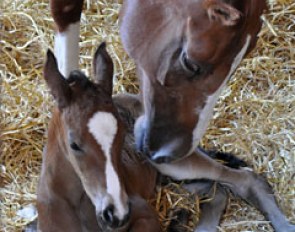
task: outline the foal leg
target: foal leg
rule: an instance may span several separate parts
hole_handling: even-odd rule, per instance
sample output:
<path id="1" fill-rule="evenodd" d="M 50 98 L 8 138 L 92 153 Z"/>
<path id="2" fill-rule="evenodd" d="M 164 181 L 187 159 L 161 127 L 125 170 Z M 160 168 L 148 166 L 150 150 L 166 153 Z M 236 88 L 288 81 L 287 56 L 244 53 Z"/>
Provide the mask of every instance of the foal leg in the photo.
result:
<path id="1" fill-rule="evenodd" d="M 46 202 L 39 201 L 37 202 L 38 214 L 38 231 L 47 232 L 63 232 L 68 231 L 75 232 L 79 232 L 83 231 L 81 222 L 79 218 L 75 212 L 75 207 L 70 205 L 66 200 L 54 197 L 50 199 L 46 199 Z"/>
<path id="2" fill-rule="evenodd" d="M 234 169 L 224 166 L 210 158 L 206 154 L 199 152 L 200 153 L 195 153 L 177 162 L 168 164 L 154 164 L 158 171 L 173 178 L 178 180 L 193 179 L 209 179 L 218 181 L 229 187 L 231 191 L 253 205 L 261 211 L 271 222 L 276 231 L 281 232 L 295 232 L 295 226 L 289 223 L 277 205 L 271 188 L 267 182 L 260 176 L 252 172 L 241 169 Z"/>
<path id="3" fill-rule="evenodd" d="M 79 49 L 80 22 L 83 0 L 50 0 L 50 4 L 51 14 L 56 24 L 57 30 L 55 37 L 55 54 L 57 58 L 58 62 L 58 66 L 61 73 L 67 78 L 70 72 L 74 70 L 78 69 Z"/>
<path id="4" fill-rule="evenodd" d="M 208 202 L 201 203 L 200 208 L 201 208 L 201 212 L 198 224 L 196 228 L 195 227 L 195 232 L 216 232 L 221 218 L 226 206 L 227 201 L 228 197 L 226 191 L 223 186 L 215 182 L 206 180 L 207 181 L 199 181 L 192 183 L 184 185 L 185 189 L 192 193 L 202 197 L 205 196 L 209 198 Z"/>
<path id="5" fill-rule="evenodd" d="M 130 225 L 128 231 L 129 232 L 160 232 L 161 230 L 160 224 L 156 213 L 148 204 L 145 199 L 142 198 L 138 196 L 133 196 L 131 197 L 130 197 L 132 208 L 131 214 Z"/>
<path id="6" fill-rule="evenodd" d="M 95 212 L 95 208 L 86 193 L 83 193 L 83 194 L 80 200 L 79 211 L 80 209 L 79 218 L 80 218 L 83 230 L 83 232 L 103 232 L 103 231 L 98 223 Z"/>
<path id="7" fill-rule="evenodd" d="M 222 215 L 225 209 L 227 200 L 227 194 L 223 186 L 214 181 L 206 180 L 195 180 L 191 182 L 183 184 L 183 188 L 184 188 L 193 194 L 195 194 L 202 198 L 206 198 L 207 200 L 200 204 L 200 215 L 197 227 L 195 228 L 195 232 L 216 232 Z M 191 213 L 188 209 L 180 209 L 173 213 L 173 217 L 167 229 L 167 232 L 186 232 L 187 228 L 185 227 L 190 219 Z"/>

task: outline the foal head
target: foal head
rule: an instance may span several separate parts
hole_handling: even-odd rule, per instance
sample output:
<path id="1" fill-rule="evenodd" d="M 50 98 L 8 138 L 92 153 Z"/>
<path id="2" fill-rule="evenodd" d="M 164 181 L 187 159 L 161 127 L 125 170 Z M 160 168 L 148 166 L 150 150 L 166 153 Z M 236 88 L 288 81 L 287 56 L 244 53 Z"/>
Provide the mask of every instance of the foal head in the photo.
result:
<path id="1" fill-rule="evenodd" d="M 136 139 L 139 149 L 147 153 L 156 162 L 168 162 L 190 154 L 197 146 L 206 129 L 216 101 L 223 87 L 244 56 L 252 50 L 256 43 L 257 35 L 261 26 L 260 16 L 266 7 L 266 0 L 186 0 L 182 1 L 174 0 L 141 1 L 137 0 L 126 0 L 121 16 L 121 34 L 123 43 L 126 50 L 136 63 L 141 77 L 141 87 L 144 110 L 144 115 L 137 120 L 135 132 Z"/>
<path id="2" fill-rule="evenodd" d="M 127 220 L 130 214 L 129 201 L 123 185 L 120 179 L 120 158 L 124 135 L 123 125 L 113 104 L 112 99 L 112 88 L 113 64 L 111 59 L 106 50 L 104 42 L 96 51 L 93 62 L 95 83 L 91 82 L 81 71 L 73 71 L 66 80 L 58 70 L 56 60 L 53 54 L 49 51 L 47 54 L 47 59 L 44 70 L 45 79 L 57 103 L 63 127 L 63 141 L 61 141 L 66 156 L 72 165 L 76 173 L 79 178 L 86 193 L 95 207 L 98 220 L 108 226 L 114 228 L 122 226 Z"/>

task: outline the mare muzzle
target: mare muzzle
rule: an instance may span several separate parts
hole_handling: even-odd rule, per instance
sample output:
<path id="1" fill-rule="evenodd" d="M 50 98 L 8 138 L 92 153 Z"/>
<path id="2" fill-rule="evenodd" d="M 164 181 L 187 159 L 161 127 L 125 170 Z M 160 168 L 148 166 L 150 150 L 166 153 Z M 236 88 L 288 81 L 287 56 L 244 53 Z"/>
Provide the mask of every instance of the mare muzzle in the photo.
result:
<path id="1" fill-rule="evenodd" d="M 190 132 L 180 127 L 169 122 L 165 123 L 157 124 L 148 123 L 145 116 L 140 116 L 136 122 L 134 130 L 136 146 L 138 151 L 143 153 L 152 161 L 159 164 L 162 163 L 169 163 L 177 160 L 182 158 L 187 155 L 191 149 L 192 145 L 192 136 Z"/>

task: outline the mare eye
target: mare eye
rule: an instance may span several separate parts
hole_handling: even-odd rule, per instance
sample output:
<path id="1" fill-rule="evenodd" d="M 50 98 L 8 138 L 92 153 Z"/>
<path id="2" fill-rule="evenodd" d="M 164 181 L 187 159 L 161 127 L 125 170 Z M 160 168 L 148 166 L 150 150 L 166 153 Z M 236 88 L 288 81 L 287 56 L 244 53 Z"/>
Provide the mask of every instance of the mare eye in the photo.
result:
<path id="1" fill-rule="evenodd" d="M 194 63 L 188 59 L 187 55 L 184 53 L 182 53 L 181 61 L 184 68 L 188 71 L 194 74 L 194 75 L 198 75 L 201 74 L 201 68 L 198 64 Z"/>
<path id="2" fill-rule="evenodd" d="M 80 147 L 74 142 L 70 144 L 70 146 L 73 150 L 78 151 L 82 151 Z"/>

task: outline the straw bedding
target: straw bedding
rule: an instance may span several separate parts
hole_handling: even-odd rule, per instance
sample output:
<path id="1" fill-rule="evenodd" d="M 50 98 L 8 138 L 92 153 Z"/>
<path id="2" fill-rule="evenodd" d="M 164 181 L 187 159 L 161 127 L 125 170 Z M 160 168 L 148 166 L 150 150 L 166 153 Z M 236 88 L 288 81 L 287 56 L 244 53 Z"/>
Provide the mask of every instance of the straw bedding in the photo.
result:
<path id="1" fill-rule="evenodd" d="M 222 95 L 216 107 L 214 116 L 202 143 L 206 147 L 234 153 L 251 164 L 256 172 L 265 175 L 273 187 L 279 204 L 289 219 L 295 223 L 295 93 L 295 0 L 269 0 L 270 11 L 263 17 L 264 24 L 256 50 L 242 63 Z M 42 67 L 46 49 L 53 47 L 54 24 L 49 12 L 48 0 L 1 0 L 0 5 L 0 61 L 1 89 L 1 131 L 0 182 L 0 231 L 21 231 L 24 226 L 34 218 L 24 219 L 17 215 L 18 210 L 30 204 L 34 204 L 36 199 L 36 186 L 40 169 L 42 148 L 46 139 L 46 129 L 53 103 L 42 77 Z M 138 84 L 135 74 L 134 65 L 124 52 L 118 34 L 118 13 L 123 0 L 89 0 L 85 2 L 81 26 L 81 56 L 80 61 L 81 67 L 87 74 L 91 72 L 91 57 L 98 43 L 104 40 L 108 42 L 108 48 L 115 62 L 116 76 L 114 88 L 116 92 L 138 92 Z M 172 212 L 177 209 L 188 208 L 193 215 L 186 231 L 190 231 L 193 225 L 198 219 L 200 199 L 185 192 L 179 184 L 171 183 L 166 186 L 158 188 L 158 193 L 151 203 L 158 212 L 164 228 L 169 222 Z M 231 198 L 219 230 L 231 232 L 242 231 L 272 231 L 271 225 L 253 208 L 237 199 Z"/>

